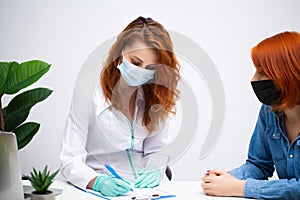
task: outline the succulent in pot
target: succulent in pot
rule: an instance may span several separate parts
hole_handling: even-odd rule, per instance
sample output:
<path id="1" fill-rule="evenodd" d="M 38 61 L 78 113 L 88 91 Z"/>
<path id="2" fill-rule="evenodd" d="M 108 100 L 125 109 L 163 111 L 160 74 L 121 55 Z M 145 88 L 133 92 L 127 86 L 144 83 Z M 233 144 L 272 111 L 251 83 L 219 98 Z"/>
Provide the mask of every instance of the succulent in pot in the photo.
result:
<path id="1" fill-rule="evenodd" d="M 49 187 L 53 182 L 55 177 L 59 171 L 60 170 L 58 170 L 51 174 L 50 171 L 49 169 L 48 171 L 48 166 L 46 165 L 42 171 L 37 171 L 34 167 L 33 169 L 30 173 L 30 176 L 26 176 L 26 177 L 30 182 L 32 186 L 34 189 L 31 194 L 31 200 L 54 200 L 55 198 L 55 194 L 49 188 Z"/>

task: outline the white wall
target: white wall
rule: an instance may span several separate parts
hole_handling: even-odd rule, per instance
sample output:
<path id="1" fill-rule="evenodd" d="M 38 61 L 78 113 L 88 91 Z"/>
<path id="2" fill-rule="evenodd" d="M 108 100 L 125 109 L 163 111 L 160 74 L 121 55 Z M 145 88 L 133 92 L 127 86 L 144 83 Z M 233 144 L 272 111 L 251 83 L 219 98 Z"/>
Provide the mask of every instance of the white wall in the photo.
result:
<path id="1" fill-rule="evenodd" d="M 27 0 L 0 0 L 0 60 L 5 61 L 15 60 L 21 62 L 32 59 L 41 59 L 52 64 L 51 70 L 34 86 L 44 86 L 54 89 L 53 94 L 42 103 L 34 107 L 30 115 L 31 119 L 41 122 L 41 129 L 30 144 L 20 151 L 21 166 L 23 173 L 27 173 L 34 166 L 39 168 L 47 164 L 53 169 L 60 167 L 58 158 L 60 147 L 60 143 L 66 118 L 68 113 L 73 87 L 82 65 L 93 50 L 106 40 L 117 34 L 131 21 L 141 15 L 146 17 L 150 17 L 164 25 L 166 29 L 178 32 L 193 40 L 205 50 L 215 65 L 222 79 L 226 97 L 226 118 L 221 137 L 212 153 L 203 160 L 198 160 L 200 148 L 205 135 L 198 135 L 190 148 L 182 158 L 172 165 L 175 180 L 199 180 L 207 169 L 218 168 L 227 170 L 237 166 L 245 161 L 249 139 L 253 130 L 260 104 L 256 99 L 251 89 L 249 81 L 254 71 L 249 54 L 250 48 L 266 37 L 285 30 L 293 30 L 300 31 L 299 23 L 300 15 L 300 0 L 253 0 L 249 1 L 231 0 L 218 1 L 214 0 L 206 1 L 200 0 L 170 1 L 154 0 L 141 2 L 137 0 L 133 1 L 75 0 L 45 0 L 41 1 Z M 192 168 L 192 170 L 183 170 L 187 168 Z M 203 115 L 207 112 L 204 108 Z"/>

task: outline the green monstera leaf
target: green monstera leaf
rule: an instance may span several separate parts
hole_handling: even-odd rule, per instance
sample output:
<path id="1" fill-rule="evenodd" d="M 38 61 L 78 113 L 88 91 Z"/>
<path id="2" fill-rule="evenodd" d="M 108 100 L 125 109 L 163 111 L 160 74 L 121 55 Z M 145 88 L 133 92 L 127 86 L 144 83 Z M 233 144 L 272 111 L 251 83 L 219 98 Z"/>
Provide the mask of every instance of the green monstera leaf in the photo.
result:
<path id="1" fill-rule="evenodd" d="M 45 88 L 37 88 L 22 93 L 13 98 L 8 105 L 4 110 L 3 115 L 5 119 L 5 130 L 8 131 L 12 131 L 18 126 L 25 121 L 28 115 L 31 108 L 36 104 L 46 99 L 52 92 L 52 90 Z"/>
<path id="2" fill-rule="evenodd" d="M 11 62 L 10 64 L 10 68 L 7 75 L 5 82 L 2 86 L 2 89 L 5 94 L 14 94 L 18 92 L 20 90 L 34 83 L 41 78 L 44 74 L 48 72 L 50 65 L 44 62 L 35 60 L 34 61 L 30 61 L 19 64 L 15 62 Z"/>
<path id="3" fill-rule="evenodd" d="M 14 132 L 16 135 L 17 139 L 18 149 L 20 149 L 24 147 L 31 141 L 33 137 L 37 132 L 39 130 L 40 124 L 33 122 L 30 122 L 23 124 L 16 129 L 15 128 Z"/>
<path id="4" fill-rule="evenodd" d="M 18 94 L 13 98 L 10 101 L 6 107 L 2 109 L 2 98 L 5 94 L 10 95 L 16 94 L 21 90 L 31 85 L 40 79 L 43 75 L 49 71 L 51 65 L 45 62 L 38 60 L 34 60 L 25 62 L 19 64 L 18 62 L 0 62 L 0 130 L 5 131 L 14 132 L 16 135 L 19 149 L 25 147 L 32 139 L 39 129 L 40 124 L 35 122 L 31 122 L 25 123 L 28 116 L 32 107 L 38 103 L 48 98 L 53 91 L 49 89 L 45 88 L 38 88 L 29 90 Z"/>
<path id="5" fill-rule="evenodd" d="M 2 87 L 5 82 L 6 78 L 8 72 L 10 67 L 10 63 L 4 62 L 0 62 L 0 94 L 4 93 L 3 92 Z"/>

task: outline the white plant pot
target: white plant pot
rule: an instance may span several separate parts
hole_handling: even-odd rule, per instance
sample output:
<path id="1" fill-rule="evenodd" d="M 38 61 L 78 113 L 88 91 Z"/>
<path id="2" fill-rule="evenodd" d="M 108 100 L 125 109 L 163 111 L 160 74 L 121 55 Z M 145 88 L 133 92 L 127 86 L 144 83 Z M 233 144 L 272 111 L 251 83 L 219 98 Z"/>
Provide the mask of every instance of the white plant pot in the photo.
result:
<path id="1" fill-rule="evenodd" d="M 45 194 L 37 194 L 34 192 L 31 193 L 31 200 L 55 200 L 55 194 L 51 191 L 46 191 L 49 193 Z"/>
<path id="2" fill-rule="evenodd" d="M 10 167 L 9 163 L 10 159 L 10 151 L 5 142 L 0 140 L 0 193 L 5 191 L 9 189 L 10 188 L 12 183 L 11 182 Z M 7 132 L 0 132 L 0 134 L 5 133 Z"/>

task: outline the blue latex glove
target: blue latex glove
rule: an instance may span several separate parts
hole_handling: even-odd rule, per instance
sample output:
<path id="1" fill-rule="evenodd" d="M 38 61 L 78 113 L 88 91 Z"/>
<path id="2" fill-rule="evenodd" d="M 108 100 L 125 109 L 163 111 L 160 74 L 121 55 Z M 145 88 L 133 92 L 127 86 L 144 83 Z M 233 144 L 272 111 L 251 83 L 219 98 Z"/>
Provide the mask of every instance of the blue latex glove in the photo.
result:
<path id="1" fill-rule="evenodd" d="M 118 196 L 128 192 L 131 188 L 129 183 L 122 180 L 118 179 L 113 176 L 109 176 L 105 174 L 102 174 L 98 176 L 93 186 L 93 190 L 100 192 L 104 195 L 107 196 Z"/>
<path id="2" fill-rule="evenodd" d="M 143 169 L 138 173 L 139 175 L 135 182 L 135 187 L 138 188 L 152 188 L 158 186 L 160 183 L 162 176 L 161 170 L 156 166 L 154 165 L 148 165 L 147 167 Z"/>

